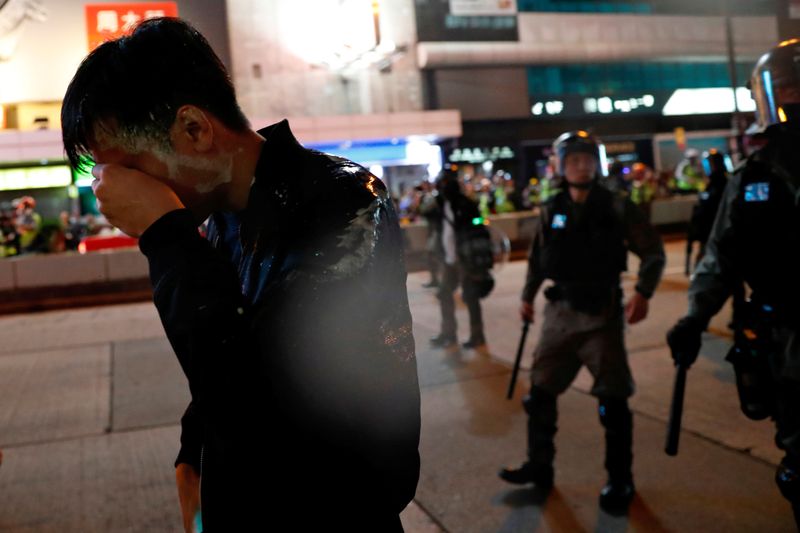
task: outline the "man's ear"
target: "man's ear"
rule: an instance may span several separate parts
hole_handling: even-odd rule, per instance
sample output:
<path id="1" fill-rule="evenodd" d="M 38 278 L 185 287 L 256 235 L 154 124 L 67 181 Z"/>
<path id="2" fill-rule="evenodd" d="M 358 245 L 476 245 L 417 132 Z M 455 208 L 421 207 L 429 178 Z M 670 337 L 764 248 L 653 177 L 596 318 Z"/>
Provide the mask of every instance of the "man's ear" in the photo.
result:
<path id="1" fill-rule="evenodd" d="M 185 105 L 180 107 L 176 115 L 176 118 L 171 129 L 171 136 L 175 147 L 200 153 L 208 152 L 213 146 L 214 142 L 214 127 L 207 113 L 198 107 L 191 105 Z"/>

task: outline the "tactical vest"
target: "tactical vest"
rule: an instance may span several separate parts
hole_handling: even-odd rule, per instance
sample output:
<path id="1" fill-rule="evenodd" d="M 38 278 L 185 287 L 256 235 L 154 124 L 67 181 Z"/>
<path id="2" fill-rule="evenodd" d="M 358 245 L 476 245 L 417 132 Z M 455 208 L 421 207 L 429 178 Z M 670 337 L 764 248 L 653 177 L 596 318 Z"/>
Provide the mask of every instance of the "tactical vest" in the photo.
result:
<path id="1" fill-rule="evenodd" d="M 613 286 L 619 284 L 619 274 L 626 269 L 627 252 L 623 219 L 614 195 L 603 187 L 594 186 L 587 199 L 579 220 L 574 220 L 573 207 L 567 191 L 561 192 L 547 204 L 543 214 L 543 246 L 540 257 L 544 277 L 562 283 L 596 284 Z"/>
<path id="2" fill-rule="evenodd" d="M 800 210 L 790 187 L 766 158 L 757 156 L 751 157 L 741 170 L 741 180 L 738 193 L 732 204 L 730 230 L 721 236 L 719 245 L 721 257 L 730 257 L 733 265 L 740 273 L 745 282 L 753 289 L 754 297 L 777 308 L 780 317 L 798 316 L 797 308 L 800 303 Z"/>

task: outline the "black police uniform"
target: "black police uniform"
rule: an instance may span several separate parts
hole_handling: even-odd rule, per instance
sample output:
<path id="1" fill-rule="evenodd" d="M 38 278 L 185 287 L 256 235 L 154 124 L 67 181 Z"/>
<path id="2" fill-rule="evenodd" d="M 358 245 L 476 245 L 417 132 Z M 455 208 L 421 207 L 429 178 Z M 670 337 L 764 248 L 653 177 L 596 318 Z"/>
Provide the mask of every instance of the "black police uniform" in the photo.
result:
<path id="1" fill-rule="evenodd" d="M 547 490 L 553 483 L 554 438 L 557 418 L 556 399 L 573 381 L 582 365 L 586 365 L 594 378 L 592 392 L 599 400 L 599 415 L 606 432 L 606 465 L 609 475 L 609 483 L 601 494 L 601 505 L 611 512 L 625 512 L 633 492 L 632 471 L 632 416 L 626 400 L 635 391 L 624 345 L 624 322 L 620 276 L 626 269 L 627 253 L 629 249 L 642 258 L 636 290 L 648 299 L 652 295 L 660 279 L 665 260 L 662 241 L 641 212 L 628 198 L 608 190 L 594 182 L 584 204 L 575 203 L 567 191 L 560 192 L 542 207 L 536 236 L 529 255 L 529 269 L 521 300 L 531 303 L 545 279 L 555 281 L 545 292 L 547 299 L 541 336 L 535 352 L 531 376 L 532 389 L 522 402 L 528 415 L 528 461 L 518 470 L 501 469 L 501 478 L 512 483 L 533 483 Z M 574 151 L 587 151 L 579 147 Z"/>
<path id="2" fill-rule="evenodd" d="M 800 294 L 800 157 L 797 148 L 800 143 L 800 40 L 792 39 L 782 43 L 759 58 L 751 77 L 750 88 L 757 107 L 753 131 L 766 143 L 750 156 L 728 184 L 705 253 L 693 277 L 689 292 L 689 312 L 666 335 L 676 363 L 686 367 L 691 365 L 699 353 L 702 332 L 736 286 L 744 282 L 752 289 L 750 300 L 737 323 L 734 347 L 728 357 L 734 366 L 742 411 L 750 418 L 761 419 L 772 416 L 776 424 L 776 445 L 786 453 L 776 472 L 776 482 L 785 498 L 792 504 L 796 521 L 800 528 L 800 311 L 798 305 Z"/>
<path id="3" fill-rule="evenodd" d="M 800 131 L 784 127 L 768 132 L 768 143 L 750 157 L 729 182 L 704 256 L 694 274 L 689 291 L 689 312 L 667 336 L 677 362 L 687 365 L 692 364 L 699 350 L 701 333 L 737 285 L 744 281 L 752 290 L 749 318 L 739 326 L 754 331 L 759 323 L 763 372 L 758 375 L 767 378 L 743 391 L 742 403 L 747 415 L 756 418 L 772 415 L 777 426 L 776 445 L 787 453 L 778 469 L 776 480 L 783 494 L 793 505 L 797 519 L 800 508 L 800 346 L 800 277 L 800 162 L 796 148 L 800 142 Z M 740 329 L 737 339 L 745 340 Z M 759 397 L 757 406 L 752 395 Z"/>

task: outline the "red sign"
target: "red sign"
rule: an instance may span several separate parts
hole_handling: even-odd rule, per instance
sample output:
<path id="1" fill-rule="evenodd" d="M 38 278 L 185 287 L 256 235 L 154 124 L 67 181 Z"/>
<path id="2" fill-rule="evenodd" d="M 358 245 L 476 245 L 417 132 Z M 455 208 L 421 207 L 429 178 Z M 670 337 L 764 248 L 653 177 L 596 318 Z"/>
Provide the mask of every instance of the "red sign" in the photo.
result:
<path id="1" fill-rule="evenodd" d="M 130 33 L 139 22 L 147 19 L 166 16 L 171 17 L 178 17 L 178 10 L 176 2 L 148 2 L 144 3 L 98 4 L 89 4 L 85 5 L 89 51 L 93 50 L 103 42 L 121 37 Z"/>

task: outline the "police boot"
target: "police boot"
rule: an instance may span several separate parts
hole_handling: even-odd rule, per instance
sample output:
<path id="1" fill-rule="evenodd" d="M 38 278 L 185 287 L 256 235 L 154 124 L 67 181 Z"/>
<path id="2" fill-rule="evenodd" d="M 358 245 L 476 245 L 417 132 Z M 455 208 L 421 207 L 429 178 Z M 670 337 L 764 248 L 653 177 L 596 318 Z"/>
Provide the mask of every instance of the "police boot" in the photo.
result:
<path id="1" fill-rule="evenodd" d="M 541 490 L 548 491 L 552 488 L 554 475 L 553 462 L 555 451 L 553 440 L 557 429 L 556 425 L 557 413 L 556 397 L 540 388 L 533 386 L 529 395 L 523 399 L 523 406 L 528 415 L 528 460 L 517 469 L 505 468 L 501 469 L 498 474 L 500 478 L 507 482 L 520 485 L 533 484 Z"/>
<path id="2" fill-rule="evenodd" d="M 601 398 L 599 408 L 600 420 L 605 429 L 606 451 L 605 467 L 608 473 L 608 481 L 601 491 L 599 499 L 599 505 L 606 513 L 617 516 L 626 514 L 635 492 L 632 476 L 632 414 L 629 409 L 626 399 L 618 398 Z"/>

